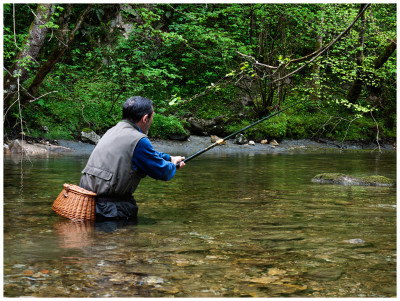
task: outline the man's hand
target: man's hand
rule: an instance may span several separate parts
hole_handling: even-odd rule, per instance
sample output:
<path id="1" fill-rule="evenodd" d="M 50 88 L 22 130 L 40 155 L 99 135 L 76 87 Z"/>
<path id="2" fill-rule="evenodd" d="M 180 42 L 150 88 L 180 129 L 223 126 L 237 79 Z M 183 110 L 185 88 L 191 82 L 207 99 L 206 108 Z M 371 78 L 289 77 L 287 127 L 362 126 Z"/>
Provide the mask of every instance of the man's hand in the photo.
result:
<path id="1" fill-rule="evenodd" d="M 183 161 L 185 158 L 186 157 L 178 156 L 171 156 L 171 162 L 175 165 L 177 165 L 180 161 L 180 165 L 176 168 L 181 168 L 186 165 L 185 164 Z"/>

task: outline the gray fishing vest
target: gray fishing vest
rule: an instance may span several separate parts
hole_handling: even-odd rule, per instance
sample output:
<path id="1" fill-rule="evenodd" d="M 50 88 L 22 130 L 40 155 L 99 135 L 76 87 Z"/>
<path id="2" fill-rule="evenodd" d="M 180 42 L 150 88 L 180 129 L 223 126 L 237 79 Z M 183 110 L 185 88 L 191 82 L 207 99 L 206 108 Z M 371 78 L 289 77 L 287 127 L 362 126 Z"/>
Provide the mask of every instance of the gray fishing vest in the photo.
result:
<path id="1" fill-rule="evenodd" d="M 125 196 L 132 195 L 141 180 L 145 175 L 133 169 L 132 162 L 133 153 L 139 140 L 146 136 L 135 128 L 132 123 L 123 120 L 107 131 L 98 143 L 92 153 L 88 161 L 86 166 L 82 172 L 82 176 L 80 182 L 80 186 L 85 189 L 95 192 L 99 196 Z"/>

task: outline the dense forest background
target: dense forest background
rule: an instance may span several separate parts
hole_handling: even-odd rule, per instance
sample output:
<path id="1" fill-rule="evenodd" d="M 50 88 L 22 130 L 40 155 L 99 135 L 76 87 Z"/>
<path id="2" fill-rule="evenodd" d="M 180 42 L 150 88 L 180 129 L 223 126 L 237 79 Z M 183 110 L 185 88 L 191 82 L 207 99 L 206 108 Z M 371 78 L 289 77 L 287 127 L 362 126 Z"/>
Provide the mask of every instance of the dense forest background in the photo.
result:
<path id="1" fill-rule="evenodd" d="M 81 131 L 93 130 L 101 135 L 121 118 L 121 104 L 129 97 L 139 95 L 154 99 L 156 115 L 149 136 L 165 138 L 190 134 L 216 134 L 222 136 L 233 132 L 268 114 L 298 101 L 302 103 L 244 133 L 251 139 L 320 138 L 343 140 L 394 141 L 396 136 L 396 4 L 270 4 L 266 3 L 246 4 L 55 4 L 3 4 L 4 23 L 3 27 L 4 131 L 6 139 L 22 132 L 35 137 L 79 139 Z"/>

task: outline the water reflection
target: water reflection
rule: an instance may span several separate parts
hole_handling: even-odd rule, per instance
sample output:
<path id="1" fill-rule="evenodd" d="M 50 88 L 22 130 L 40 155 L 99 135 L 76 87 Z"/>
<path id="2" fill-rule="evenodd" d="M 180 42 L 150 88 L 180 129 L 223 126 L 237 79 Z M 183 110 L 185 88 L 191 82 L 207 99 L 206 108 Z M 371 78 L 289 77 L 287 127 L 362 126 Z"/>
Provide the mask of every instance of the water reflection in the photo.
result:
<path id="1" fill-rule="evenodd" d="M 58 220 L 53 224 L 54 232 L 57 235 L 59 247 L 68 249 L 73 248 L 78 248 L 83 249 L 92 245 L 97 237 L 94 236 L 95 232 L 113 233 L 119 229 L 127 229 L 139 224 L 144 225 L 155 224 L 156 220 L 149 218 L 139 217 L 141 218 L 129 219 L 98 219 L 95 221 L 75 221 L 64 218 Z"/>
<path id="2" fill-rule="evenodd" d="M 82 248 L 87 247 L 93 244 L 93 233 L 95 229 L 95 223 L 90 221 L 73 221 L 65 219 L 53 223 L 54 230 L 58 237 L 59 247 L 68 249 L 73 248 Z"/>

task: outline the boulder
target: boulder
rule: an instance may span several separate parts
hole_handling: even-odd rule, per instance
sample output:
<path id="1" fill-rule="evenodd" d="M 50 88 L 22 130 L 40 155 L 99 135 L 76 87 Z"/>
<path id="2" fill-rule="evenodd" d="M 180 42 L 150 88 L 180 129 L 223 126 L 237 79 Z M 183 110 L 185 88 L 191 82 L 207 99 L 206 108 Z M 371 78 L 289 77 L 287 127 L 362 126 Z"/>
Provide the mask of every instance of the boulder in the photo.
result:
<path id="1" fill-rule="evenodd" d="M 224 136 L 226 133 L 225 134 L 225 129 L 224 122 L 225 116 L 217 116 L 210 120 L 200 119 L 199 119 L 195 117 L 189 117 L 187 120 L 190 126 L 190 132 L 195 135 L 205 136 L 210 135 Z"/>
<path id="2" fill-rule="evenodd" d="M 222 115 L 218 116 L 217 116 L 213 118 L 213 121 L 215 125 L 217 125 L 224 124 L 225 122 L 225 120 L 226 116 Z"/>
<path id="3" fill-rule="evenodd" d="M 251 140 L 251 141 L 248 142 L 249 145 L 255 146 L 257 144 L 255 142 Z"/>
<path id="4" fill-rule="evenodd" d="M 50 153 L 59 152 L 66 152 L 71 151 L 71 149 L 64 147 L 56 145 L 52 145 L 48 143 L 44 144 L 40 143 L 28 143 L 25 141 L 16 139 L 11 142 L 8 146 L 11 154 L 23 154 L 31 156 L 34 155 L 46 155 Z"/>
<path id="5" fill-rule="evenodd" d="M 235 138 L 235 143 L 241 145 L 247 144 L 248 143 L 248 139 L 242 134 L 240 133 L 236 135 Z"/>
<path id="6" fill-rule="evenodd" d="M 17 139 L 12 141 L 11 141 L 9 145 L 9 149 L 11 153 L 23 153 L 23 149 L 22 144 L 23 142 Z"/>
<path id="7" fill-rule="evenodd" d="M 187 141 L 190 136 L 189 134 L 184 134 L 177 133 L 173 134 L 169 134 L 168 137 L 169 139 L 174 140 L 183 141 Z"/>
<path id="8" fill-rule="evenodd" d="M 207 130 L 209 134 L 217 135 L 221 136 L 225 136 L 225 126 L 221 125 L 214 125 L 207 129 Z"/>
<path id="9" fill-rule="evenodd" d="M 203 135 L 205 134 L 205 130 L 203 125 L 201 121 L 198 119 L 194 117 L 189 117 L 188 120 L 187 120 L 190 125 L 190 130 L 192 134 L 199 135 Z"/>
<path id="10" fill-rule="evenodd" d="M 263 144 L 268 144 L 268 140 L 267 139 L 263 139 L 263 141 L 262 139 L 260 143 Z"/>
<path id="11" fill-rule="evenodd" d="M 93 144 L 97 144 L 101 137 L 94 132 L 95 131 L 88 132 L 82 131 L 81 133 L 81 137 L 83 141 L 87 141 Z"/>
<path id="12" fill-rule="evenodd" d="M 223 139 L 215 135 L 211 135 L 210 137 L 211 143 L 215 143 L 220 140 Z M 224 145 L 226 144 L 226 141 L 225 141 L 220 144 Z"/>
<path id="13" fill-rule="evenodd" d="M 270 143 L 271 145 L 278 146 L 279 144 L 274 138 Z"/>

